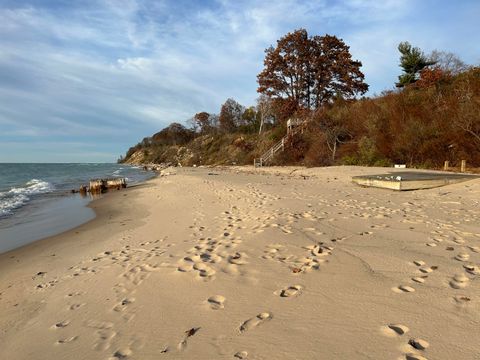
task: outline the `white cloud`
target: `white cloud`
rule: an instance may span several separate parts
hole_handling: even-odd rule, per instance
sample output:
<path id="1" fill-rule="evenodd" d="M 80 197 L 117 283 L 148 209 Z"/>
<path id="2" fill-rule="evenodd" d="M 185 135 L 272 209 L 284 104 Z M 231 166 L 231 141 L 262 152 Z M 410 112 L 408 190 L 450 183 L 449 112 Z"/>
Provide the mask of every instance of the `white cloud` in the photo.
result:
<path id="1" fill-rule="evenodd" d="M 60 137 L 67 139 L 92 138 L 92 142 L 114 135 L 118 145 L 111 145 L 112 158 L 143 137 L 155 132 L 172 121 L 183 121 L 198 111 L 217 112 L 225 98 L 233 97 L 246 105 L 253 104 L 256 94 L 256 76 L 263 66 L 263 50 L 287 32 L 305 26 L 311 35 L 329 33 L 342 37 L 351 48 L 353 57 L 362 61 L 367 79 L 375 93 L 392 86 L 399 72 L 396 45 L 404 39 L 417 45 L 457 51 L 473 57 L 474 48 L 456 40 L 453 27 L 430 21 L 425 13 L 419 14 L 419 7 L 430 5 L 407 0 L 369 1 L 365 0 L 271 1 L 219 1 L 214 4 L 140 0 L 96 0 L 90 6 L 73 2 L 70 8 L 55 9 L 39 6 L 33 1 L 31 6 L 0 8 L 0 79 L 0 125 L 8 126 L 8 132 L 0 133 L 0 141 L 18 137 L 49 140 Z M 460 28 L 463 34 L 473 27 L 475 20 L 465 15 Z M 93 133 L 88 131 L 92 127 L 98 130 Z"/>

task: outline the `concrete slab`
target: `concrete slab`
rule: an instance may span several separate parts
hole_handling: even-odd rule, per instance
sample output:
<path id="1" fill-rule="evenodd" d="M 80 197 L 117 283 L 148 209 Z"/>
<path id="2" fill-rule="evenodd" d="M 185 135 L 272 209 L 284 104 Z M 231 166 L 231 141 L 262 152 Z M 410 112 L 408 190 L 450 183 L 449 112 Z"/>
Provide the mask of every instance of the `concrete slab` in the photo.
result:
<path id="1" fill-rule="evenodd" d="M 467 174 L 463 174 L 444 172 L 409 171 L 401 171 L 399 172 L 392 172 L 385 174 L 374 175 L 356 176 L 352 177 L 352 181 L 360 186 L 371 187 L 375 187 L 395 190 L 400 191 L 426 189 L 443 186 L 479 178 L 479 176 Z"/>

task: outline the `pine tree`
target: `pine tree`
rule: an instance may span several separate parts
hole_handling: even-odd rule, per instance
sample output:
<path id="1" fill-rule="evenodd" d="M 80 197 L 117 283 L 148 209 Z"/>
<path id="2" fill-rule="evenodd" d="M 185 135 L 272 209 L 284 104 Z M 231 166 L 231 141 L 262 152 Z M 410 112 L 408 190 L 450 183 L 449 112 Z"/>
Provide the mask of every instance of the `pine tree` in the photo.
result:
<path id="1" fill-rule="evenodd" d="M 401 54 L 400 59 L 400 66 L 403 70 L 403 74 L 398 77 L 399 81 L 396 86 L 401 88 L 414 83 L 419 79 L 420 72 L 425 68 L 431 65 L 435 65 L 435 62 L 428 59 L 424 54 L 418 47 L 414 47 L 408 42 L 401 42 L 398 47 Z"/>

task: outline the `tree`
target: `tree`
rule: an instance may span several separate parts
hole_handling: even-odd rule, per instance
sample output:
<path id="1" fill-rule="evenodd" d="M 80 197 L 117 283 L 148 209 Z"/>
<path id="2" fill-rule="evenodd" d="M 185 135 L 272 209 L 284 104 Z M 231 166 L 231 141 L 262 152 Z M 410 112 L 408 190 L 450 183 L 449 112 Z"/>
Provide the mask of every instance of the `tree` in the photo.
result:
<path id="1" fill-rule="evenodd" d="M 447 79 L 450 75 L 437 66 L 431 67 L 433 68 L 428 67 L 421 70 L 419 79 L 415 83 L 416 88 L 427 88 L 431 86 L 439 83 L 442 79 Z"/>
<path id="2" fill-rule="evenodd" d="M 195 114 L 193 118 L 194 122 L 198 125 L 200 134 L 201 133 L 207 133 L 211 129 L 210 118 L 210 114 L 206 112 L 201 112 L 196 114 Z"/>
<path id="3" fill-rule="evenodd" d="M 257 91 L 274 99 L 285 99 L 296 104 L 298 108 L 316 109 L 329 102 L 337 95 L 347 99 L 351 98 L 358 94 L 364 94 L 368 89 L 368 85 L 364 81 L 364 75 L 360 70 L 361 62 L 352 60 L 349 48 L 342 40 L 330 35 L 309 37 L 306 29 L 299 29 L 282 37 L 275 48 L 272 46 L 265 50 L 266 54 L 264 62 L 264 69 L 257 76 L 259 87 Z"/>
<path id="4" fill-rule="evenodd" d="M 457 100 L 458 108 L 452 120 L 454 126 L 462 130 L 471 136 L 480 146 L 480 85 L 480 68 L 475 68 L 459 76 L 458 77 L 454 92 Z"/>
<path id="5" fill-rule="evenodd" d="M 244 109 L 244 111 L 242 115 L 242 126 L 244 126 L 245 127 L 247 131 L 255 131 L 257 124 L 257 114 L 256 110 L 254 106 L 250 106 L 250 107 Z"/>
<path id="6" fill-rule="evenodd" d="M 142 147 L 145 148 L 149 147 L 153 143 L 160 145 L 182 145 L 187 143 L 192 140 L 193 136 L 193 131 L 186 128 L 182 125 L 178 123 L 172 123 L 167 127 L 163 129 L 159 132 L 153 135 L 152 138 L 145 138 L 142 142 Z"/>
<path id="7" fill-rule="evenodd" d="M 398 49 L 401 54 L 400 61 L 400 66 L 403 70 L 403 74 L 398 77 L 399 81 L 396 85 L 397 87 L 401 88 L 414 83 L 419 79 L 420 72 L 425 68 L 431 65 L 435 65 L 435 61 L 429 60 L 424 54 L 418 47 L 414 47 L 408 42 L 402 42 L 398 45 Z"/>
<path id="8" fill-rule="evenodd" d="M 219 118 L 219 125 L 221 130 L 227 132 L 232 132 L 236 130 L 242 123 L 242 115 L 244 111 L 244 107 L 232 98 L 228 98 L 222 106 Z"/>
<path id="9" fill-rule="evenodd" d="M 346 103 L 343 99 L 337 99 L 331 107 L 318 110 L 317 112 L 313 114 L 313 119 L 323 136 L 326 144 L 331 154 L 331 158 L 332 162 L 335 161 L 338 146 L 346 142 L 352 138 L 351 132 L 348 125 L 348 112 L 349 110 Z"/>
<path id="10" fill-rule="evenodd" d="M 264 124 L 269 120 L 273 118 L 273 114 L 272 110 L 273 110 L 271 98 L 263 94 L 257 98 L 257 106 L 256 106 L 258 117 L 259 115 L 259 134 L 261 134 Z"/>
<path id="11" fill-rule="evenodd" d="M 452 75 L 457 75 L 468 70 L 469 66 L 464 63 L 455 53 L 435 50 L 429 55 L 429 60 L 435 63 L 436 67 L 437 67 L 445 73 Z"/>
<path id="12" fill-rule="evenodd" d="M 314 79 L 312 92 L 315 103 L 315 109 L 338 98 L 347 99 L 351 99 L 357 94 L 363 94 L 368 90 L 368 86 L 364 81 L 364 75 L 360 70 L 362 63 L 357 60 L 352 60 L 349 52 L 349 48 L 342 40 L 330 35 L 323 36 L 314 36 L 312 40 L 314 44 L 312 57 L 314 73 Z"/>

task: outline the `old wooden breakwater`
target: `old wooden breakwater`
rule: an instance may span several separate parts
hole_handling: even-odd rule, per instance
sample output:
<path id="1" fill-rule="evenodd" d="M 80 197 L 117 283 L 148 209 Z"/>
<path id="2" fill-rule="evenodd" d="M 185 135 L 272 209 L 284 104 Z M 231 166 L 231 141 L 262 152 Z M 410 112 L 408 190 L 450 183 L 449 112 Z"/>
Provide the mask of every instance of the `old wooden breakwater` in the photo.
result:
<path id="1" fill-rule="evenodd" d="M 115 189 L 119 190 L 127 187 L 127 182 L 125 178 L 112 178 L 108 179 L 91 179 L 88 186 L 84 185 L 80 186 L 79 192 L 85 194 L 88 192 L 94 194 L 104 193 L 110 189 Z"/>

